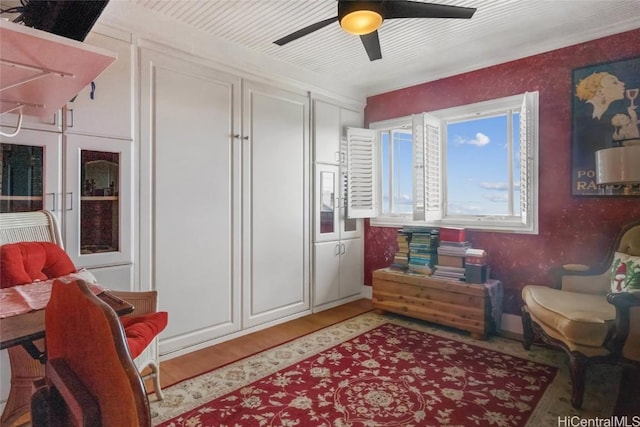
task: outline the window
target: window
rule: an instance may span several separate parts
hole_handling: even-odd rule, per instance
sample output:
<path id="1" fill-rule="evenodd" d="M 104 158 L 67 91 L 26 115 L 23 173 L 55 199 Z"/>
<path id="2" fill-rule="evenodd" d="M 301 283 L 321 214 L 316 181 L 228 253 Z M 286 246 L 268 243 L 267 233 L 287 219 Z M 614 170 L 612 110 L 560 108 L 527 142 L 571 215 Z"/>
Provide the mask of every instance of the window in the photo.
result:
<path id="1" fill-rule="evenodd" d="M 379 203 L 376 217 L 372 219 L 372 225 L 395 226 L 417 224 L 466 227 L 472 229 L 537 233 L 538 131 L 538 93 L 535 92 L 370 124 L 377 134 L 379 163 L 376 184 Z"/>

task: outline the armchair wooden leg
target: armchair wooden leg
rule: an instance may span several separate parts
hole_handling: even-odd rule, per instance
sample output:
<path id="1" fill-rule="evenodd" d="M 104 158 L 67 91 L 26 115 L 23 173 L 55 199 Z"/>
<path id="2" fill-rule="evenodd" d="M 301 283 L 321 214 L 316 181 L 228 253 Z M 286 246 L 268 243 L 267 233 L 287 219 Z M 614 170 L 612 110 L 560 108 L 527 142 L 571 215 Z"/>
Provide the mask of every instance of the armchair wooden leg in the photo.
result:
<path id="1" fill-rule="evenodd" d="M 160 379 L 160 371 L 159 366 L 155 363 L 153 362 L 149 364 L 150 370 L 151 368 L 152 373 L 150 374 L 153 379 L 154 383 L 154 391 L 158 400 L 163 400 L 164 396 L 161 388 Z"/>
<path id="2" fill-rule="evenodd" d="M 522 317 L 521 315 L 523 330 L 523 346 L 525 350 L 530 350 L 532 344 L 534 340 L 534 334 L 533 330 L 531 317 L 525 305 L 521 309 Z"/>
<path id="3" fill-rule="evenodd" d="M 572 398 L 571 402 L 573 407 L 577 409 L 581 409 L 585 387 L 585 374 L 588 363 L 588 359 L 580 353 L 576 352 L 569 352 L 569 366 L 573 389 L 572 392 Z"/>

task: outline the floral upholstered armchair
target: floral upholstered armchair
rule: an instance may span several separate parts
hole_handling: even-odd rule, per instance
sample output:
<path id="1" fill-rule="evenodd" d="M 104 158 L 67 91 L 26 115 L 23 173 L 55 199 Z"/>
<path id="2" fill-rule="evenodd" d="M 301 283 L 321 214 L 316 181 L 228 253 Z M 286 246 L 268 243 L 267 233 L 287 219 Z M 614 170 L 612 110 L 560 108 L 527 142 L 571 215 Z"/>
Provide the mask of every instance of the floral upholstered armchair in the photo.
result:
<path id="1" fill-rule="evenodd" d="M 581 407 L 583 399 L 586 369 L 590 363 L 623 363 L 640 368 L 640 220 L 625 227 L 619 234 L 608 257 L 600 267 L 592 268 L 585 265 L 567 265 L 553 272 L 556 279 L 553 287 L 534 285 L 525 286 L 522 291 L 523 302 L 522 317 L 525 349 L 529 350 L 534 340 L 540 339 L 549 344 L 563 349 L 569 355 L 569 365 L 573 388 L 572 395 L 572 405 L 577 408 Z"/>

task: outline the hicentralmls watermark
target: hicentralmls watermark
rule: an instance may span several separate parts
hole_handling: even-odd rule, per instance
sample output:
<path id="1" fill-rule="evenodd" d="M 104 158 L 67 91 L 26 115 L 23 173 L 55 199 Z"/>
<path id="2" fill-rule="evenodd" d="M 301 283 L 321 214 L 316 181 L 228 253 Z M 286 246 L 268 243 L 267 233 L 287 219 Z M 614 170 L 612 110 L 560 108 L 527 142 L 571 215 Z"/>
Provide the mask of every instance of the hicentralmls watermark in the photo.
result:
<path id="1" fill-rule="evenodd" d="M 640 427 L 640 415 L 636 415 L 632 416 L 614 416 L 607 418 L 583 418 L 579 416 L 559 416 L 557 426 L 560 427 Z"/>

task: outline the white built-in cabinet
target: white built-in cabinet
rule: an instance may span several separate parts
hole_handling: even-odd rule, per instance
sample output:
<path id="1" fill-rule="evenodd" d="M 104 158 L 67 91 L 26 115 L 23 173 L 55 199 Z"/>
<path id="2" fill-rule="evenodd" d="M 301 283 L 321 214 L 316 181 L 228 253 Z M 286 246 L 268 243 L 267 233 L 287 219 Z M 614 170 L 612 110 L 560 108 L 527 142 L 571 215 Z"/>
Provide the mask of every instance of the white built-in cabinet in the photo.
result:
<path id="1" fill-rule="evenodd" d="M 309 98 L 305 92 L 296 93 L 263 84 L 245 80 L 242 89 L 242 140 L 243 252 L 243 287 L 243 328 L 259 325 L 299 313 L 310 308 L 309 274 L 310 254 L 309 246 L 310 186 Z"/>
<path id="2" fill-rule="evenodd" d="M 315 98 L 313 103 L 314 175 L 314 195 L 313 296 L 313 309 L 319 311 L 360 297 L 362 292 L 364 263 L 363 258 L 363 219 L 348 218 L 346 194 L 347 158 L 345 137 L 347 127 L 362 127 L 362 112 L 354 107 L 349 108 L 334 101 Z"/>
<path id="3" fill-rule="evenodd" d="M 49 117 L 24 116 L 22 128 L 15 137 L 2 137 L 2 192 L 0 196 L 1 211 L 5 212 L 46 209 L 54 213 L 60 225 L 66 252 L 78 268 L 88 268 L 98 277 L 104 286 L 112 289 L 129 290 L 134 288 L 133 250 L 134 240 L 133 216 L 134 194 L 132 123 L 133 111 L 133 51 L 130 35 L 101 26 L 99 32 L 91 32 L 83 42 L 118 53 L 117 60 L 59 111 Z M 2 125 L 13 126 L 17 121 L 17 115 L 10 113 L 2 116 Z"/>
<path id="4" fill-rule="evenodd" d="M 132 142 L 127 140 L 119 140 L 83 135 L 67 134 L 65 138 L 65 191 L 62 205 L 65 221 L 64 234 L 65 250 L 77 267 L 96 268 L 123 266 L 122 269 L 129 270 L 133 259 L 132 246 L 132 166 Z M 109 280 L 104 285 L 109 287 L 116 286 L 120 289 L 129 290 L 130 280 L 124 284 Z M 93 187 L 87 189 L 87 182 Z"/>
<path id="5" fill-rule="evenodd" d="M 157 289 L 160 295 L 160 309 L 170 312 L 170 321 L 160 340 L 160 355 L 179 354 L 214 342 L 232 333 L 304 313 L 310 309 L 309 276 L 309 106 L 307 94 L 277 88 L 247 80 L 228 72 L 221 71 L 187 55 L 161 52 L 144 46 L 140 51 L 141 110 L 140 185 L 140 278 L 143 285 Z"/>
<path id="6" fill-rule="evenodd" d="M 90 84 L 69 101 L 62 111 L 63 120 L 65 181 L 62 207 L 64 211 L 64 233 L 65 249 L 77 266 L 89 268 L 105 287 L 121 290 L 138 290 L 139 286 L 134 280 L 134 217 L 135 195 L 133 191 L 136 178 L 133 165 L 134 149 L 133 133 L 134 101 L 134 50 L 130 34 L 104 26 L 96 26 L 83 43 L 117 52 L 117 60 Z"/>
<path id="7" fill-rule="evenodd" d="M 363 274 L 363 250 L 362 239 L 348 239 L 318 243 L 314 244 L 314 306 L 320 308 L 329 303 L 343 302 L 345 298 L 360 296 L 362 290 Z"/>
<path id="8" fill-rule="evenodd" d="M 21 129 L 41 130 L 55 132 L 61 132 L 62 128 L 61 109 L 55 113 L 49 116 L 44 117 L 30 116 L 23 116 L 21 125 Z M 7 113 L 0 116 L 0 125 L 2 125 L 5 132 L 8 133 L 17 126 L 19 118 L 17 114 L 13 113 Z M 3 142 L 11 139 L 2 137 Z"/>
<path id="9" fill-rule="evenodd" d="M 65 108 L 65 132 L 70 134 L 91 135 L 109 138 L 131 140 L 133 136 L 133 94 L 132 73 L 134 49 L 127 34 L 120 34 L 114 30 L 102 28 L 104 34 L 95 31 L 88 34 L 83 43 L 103 48 L 117 53 L 117 60 L 112 64 L 95 80 L 93 85 L 86 86 L 78 95 L 68 102 Z"/>

